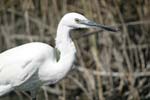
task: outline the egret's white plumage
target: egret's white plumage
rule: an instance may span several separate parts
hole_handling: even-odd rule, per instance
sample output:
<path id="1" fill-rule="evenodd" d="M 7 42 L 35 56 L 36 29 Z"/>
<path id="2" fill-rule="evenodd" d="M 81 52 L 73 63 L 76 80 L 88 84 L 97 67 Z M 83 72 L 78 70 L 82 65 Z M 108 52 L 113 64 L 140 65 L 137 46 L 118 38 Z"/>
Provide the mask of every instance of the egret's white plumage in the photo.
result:
<path id="1" fill-rule="evenodd" d="M 15 89 L 18 90 L 25 90 L 30 91 L 34 94 L 40 86 L 47 84 L 53 84 L 57 82 L 63 78 L 70 70 L 74 60 L 76 51 L 74 44 L 71 39 L 69 33 L 70 29 L 80 28 L 99 27 L 105 29 L 109 27 L 105 26 L 100 27 L 100 23 L 97 27 L 96 23 L 93 24 L 87 19 L 82 15 L 75 13 L 67 13 L 61 20 L 58 26 L 56 38 L 56 47 L 60 52 L 60 58 L 58 61 L 56 60 L 55 49 L 52 47 L 46 44 L 38 42 L 36 42 L 25 44 L 21 46 L 16 47 L 6 51 L 0 54 L 0 96 L 5 94 Z"/>

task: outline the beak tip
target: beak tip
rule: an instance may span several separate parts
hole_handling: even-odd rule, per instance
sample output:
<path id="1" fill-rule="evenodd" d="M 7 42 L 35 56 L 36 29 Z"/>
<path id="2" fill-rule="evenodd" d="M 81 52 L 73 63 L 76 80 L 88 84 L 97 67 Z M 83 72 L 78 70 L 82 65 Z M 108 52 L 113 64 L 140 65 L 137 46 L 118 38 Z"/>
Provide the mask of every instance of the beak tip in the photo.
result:
<path id="1" fill-rule="evenodd" d="M 115 32 L 119 32 L 121 30 L 117 27 L 110 27 L 105 29 L 108 31 Z"/>
<path id="2" fill-rule="evenodd" d="M 115 32 L 119 32 L 120 30 L 120 28 L 119 27 L 116 27 L 112 28 L 112 31 Z"/>

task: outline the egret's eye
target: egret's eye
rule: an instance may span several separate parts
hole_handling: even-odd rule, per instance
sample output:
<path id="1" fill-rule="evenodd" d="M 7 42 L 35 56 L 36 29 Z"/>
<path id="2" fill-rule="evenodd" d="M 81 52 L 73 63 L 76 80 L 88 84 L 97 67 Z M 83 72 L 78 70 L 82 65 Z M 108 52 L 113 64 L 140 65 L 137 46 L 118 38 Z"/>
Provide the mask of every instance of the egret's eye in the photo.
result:
<path id="1" fill-rule="evenodd" d="M 75 17 L 75 22 L 79 23 L 80 21 L 80 19 L 76 18 Z"/>

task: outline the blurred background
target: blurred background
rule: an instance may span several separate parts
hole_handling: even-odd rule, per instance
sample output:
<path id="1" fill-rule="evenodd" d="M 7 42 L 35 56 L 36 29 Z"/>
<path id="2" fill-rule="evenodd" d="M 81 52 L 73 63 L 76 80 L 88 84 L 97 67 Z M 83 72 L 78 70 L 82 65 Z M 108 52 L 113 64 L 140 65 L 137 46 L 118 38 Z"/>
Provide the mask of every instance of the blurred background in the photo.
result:
<path id="1" fill-rule="evenodd" d="M 96 21 L 98 23 L 120 27 L 120 32 L 115 33 L 103 31 L 97 32 L 94 30 L 79 30 L 73 31 L 71 35 L 75 43 L 77 50 L 77 58 L 74 64 L 75 68 L 71 71 L 67 77 L 55 85 L 45 87 L 39 91 L 38 96 L 37 95 L 38 100 L 150 100 L 150 0 L 0 0 L 0 53 L 8 49 L 22 44 L 31 42 L 36 41 L 47 43 L 53 46 L 55 45 L 55 37 L 58 24 L 61 18 L 65 13 L 72 12 L 76 12 L 80 13 L 84 15 L 89 19 Z M 19 92 L 15 91 L 17 92 L 12 92 L 0 98 L 0 100 L 30 100 L 30 96 L 25 92 Z M 84 36 L 80 35 L 88 32 L 94 32 L 94 34 Z"/>

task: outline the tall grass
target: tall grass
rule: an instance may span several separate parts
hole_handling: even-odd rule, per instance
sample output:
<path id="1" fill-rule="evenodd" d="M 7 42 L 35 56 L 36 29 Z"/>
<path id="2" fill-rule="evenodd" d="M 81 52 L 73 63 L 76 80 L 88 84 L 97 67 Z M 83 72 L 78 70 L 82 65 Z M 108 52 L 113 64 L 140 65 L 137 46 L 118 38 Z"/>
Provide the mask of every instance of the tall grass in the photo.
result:
<path id="1" fill-rule="evenodd" d="M 150 0 L 0 0 L 0 50 L 1 52 L 13 47 L 26 43 L 37 41 L 47 43 L 54 46 L 54 40 L 58 22 L 63 15 L 68 12 L 78 12 L 83 14 L 90 19 L 103 24 L 115 26 L 118 25 L 120 28 L 120 32 L 114 33 L 107 32 L 103 31 L 97 32 L 83 37 L 82 35 L 87 32 L 87 30 L 81 31 L 73 31 L 75 32 L 72 36 L 77 48 L 77 59 L 75 63 L 74 62 L 75 69 L 69 73 L 69 75 L 63 80 L 57 84 L 52 86 L 43 87 L 38 94 L 38 100 L 149 100 L 150 98 L 150 54 L 150 5 Z M 30 96 L 25 92 L 12 92 L 7 95 L 0 98 L 0 100 L 29 100 Z M 88 30 L 92 33 L 95 31 L 93 30 Z"/>

